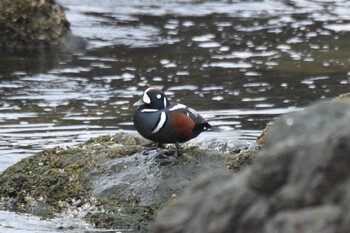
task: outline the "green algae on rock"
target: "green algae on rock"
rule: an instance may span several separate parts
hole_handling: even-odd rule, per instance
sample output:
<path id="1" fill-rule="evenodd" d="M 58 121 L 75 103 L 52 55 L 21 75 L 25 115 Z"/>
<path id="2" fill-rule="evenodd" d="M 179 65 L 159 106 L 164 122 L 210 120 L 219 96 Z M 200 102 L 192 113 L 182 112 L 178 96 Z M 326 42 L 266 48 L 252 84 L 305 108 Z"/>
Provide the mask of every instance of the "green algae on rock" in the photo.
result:
<path id="1" fill-rule="evenodd" d="M 244 148 L 240 150 L 235 153 L 229 153 L 226 159 L 226 165 L 228 169 L 237 172 L 248 166 L 252 164 L 257 154 L 263 146 L 265 142 L 265 139 L 268 133 L 269 127 L 268 125 L 263 131 L 257 138 L 256 142 L 248 148 Z"/>
<path id="2" fill-rule="evenodd" d="M 150 151 L 148 155 L 141 154 L 153 144 L 148 141 L 125 133 L 119 133 L 114 135 L 102 136 L 91 139 L 86 143 L 70 147 L 59 147 L 46 150 L 24 159 L 7 169 L 0 177 L 0 191 L 1 201 L 6 208 L 10 210 L 25 212 L 45 217 L 52 217 L 57 214 L 69 211 L 80 211 L 82 217 L 94 226 L 99 228 L 128 229 L 141 232 L 148 231 L 151 222 L 156 212 L 170 200 L 180 195 L 190 182 L 203 173 L 216 170 L 227 171 L 226 164 L 226 158 L 231 153 L 220 151 L 212 151 L 196 147 L 195 144 L 184 144 L 180 158 L 175 163 L 161 164 L 155 161 L 157 151 Z"/>
<path id="3" fill-rule="evenodd" d="M 89 170 L 89 164 L 93 163 L 93 157 L 78 147 L 72 149 L 59 147 L 53 149 L 47 150 L 22 160 L 15 165 L 7 169 L 0 177 L 0 192 L 2 197 L 5 197 L 7 205 L 12 209 L 22 211 L 31 212 L 36 209 L 37 204 L 44 205 L 52 211 L 45 213 L 37 213 L 34 211 L 33 214 L 38 214 L 43 216 L 47 216 L 59 211 L 64 207 L 61 202 L 66 201 L 68 204 L 73 199 L 82 199 L 88 195 L 88 181 L 87 173 Z"/>
<path id="4" fill-rule="evenodd" d="M 241 150 L 237 153 L 232 153 L 227 156 L 226 161 L 226 165 L 228 169 L 233 171 L 236 172 L 240 171 L 242 169 L 247 166 L 252 164 L 254 160 L 255 156 L 258 151 L 258 149 L 257 147 L 254 147 L 250 148 L 245 148 Z"/>
<path id="5" fill-rule="evenodd" d="M 99 160 L 102 158 L 113 158 L 125 156 L 139 150 L 139 147 L 126 145 L 120 148 L 112 148 L 108 149 L 107 147 L 115 137 L 107 136 L 103 136 L 96 139 L 90 140 L 89 142 L 69 148 L 65 147 L 60 147 L 49 149 L 24 159 L 7 169 L 0 177 L 0 191 L 1 195 L 11 209 L 32 212 L 36 205 L 43 203 L 52 209 L 59 212 L 66 206 L 63 203 L 71 204 L 73 199 L 83 199 L 89 196 L 90 190 L 90 174 L 98 172 Z"/>

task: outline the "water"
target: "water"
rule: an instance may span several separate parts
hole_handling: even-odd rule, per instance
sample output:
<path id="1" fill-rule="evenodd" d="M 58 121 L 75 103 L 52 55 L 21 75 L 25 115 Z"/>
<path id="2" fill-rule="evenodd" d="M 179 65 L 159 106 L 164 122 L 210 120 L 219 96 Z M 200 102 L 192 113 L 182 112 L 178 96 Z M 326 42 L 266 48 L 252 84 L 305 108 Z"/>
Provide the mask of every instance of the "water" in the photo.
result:
<path id="1" fill-rule="evenodd" d="M 123 131 L 135 133 L 132 124 L 132 115 L 135 109 L 131 106 L 148 86 L 156 86 L 164 89 L 171 99 L 193 107 L 219 128 L 219 132 L 205 132 L 202 137 L 226 138 L 232 140 L 254 140 L 264 127 L 278 115 L 300 109 L 316 100 L 331 98 L 349 91 L 350 73 L 350 10 L 350 2 L 345 0 L 331 1 L 318 0 L 252 1 L 195 1 L 173 0 L 162 1 L 120 0 L 95 1 L 58 0 L 65 8 L 73 33 L 86 38 L 89 44 L 87 50 L 70 54 L 46 51 L 0 55 L 0 172 L 20 159 L 43 149 L 60 145 L 71 145 L 85 141 L 91 137 Z M 31 228 L 24 229 L 13 223 L 10 228 L 0 224 L 0 232 L 34 232 L 42 232 Z M 12 213 L 0 212 L 0 218 L 15 219 Z M 46 223 L 28 217 L 27 223 L 38 221 L 46 229 L 51 229 Z"/>

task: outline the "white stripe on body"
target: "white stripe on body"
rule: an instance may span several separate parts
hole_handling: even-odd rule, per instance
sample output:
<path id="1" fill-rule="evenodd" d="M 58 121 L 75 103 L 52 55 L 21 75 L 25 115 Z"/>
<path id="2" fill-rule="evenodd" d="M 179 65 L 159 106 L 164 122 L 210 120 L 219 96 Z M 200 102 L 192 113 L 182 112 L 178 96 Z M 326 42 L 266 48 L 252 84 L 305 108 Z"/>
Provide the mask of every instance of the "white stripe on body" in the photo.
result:
<path id="1" fill-rule="evenodd" d="M 198 117 L 198 113 L 193 109 L 192 108 L 188 108 L 189 111 L 197 118 Z"/>
<path id="2" fill-rule="evenodd" d="M 198 113 L 193 109 L 192 108 L 188 108 L 186 105 L 180 104 L 176 104 L 176 105 L 169 109 L 169 111 L 173 111 L 181 109 L 183 109 L 187 111 L 186 114 L 188 116 L 189 116 L 189 112 L 193 114 L 195 117 L 196 118 L 198 117 Z"/>
<path id="3" fill-rule="evenodd" d="M 159 122 L 158 123 L 156 127 L 152 132 L 152 134 L 154 134 L 160 131 L 165 124 L 167 119 L 167 116 L 165 112 L 163 111 L 160 116 Z"/>
<path id="4" fill-rule="evenodd" d="M 169 111 L 174 111 L 180 109 L 185 109 L 188 107 L 186 105 L 180 104 L 176 104 L 176 105 L 169 109 Z"/>

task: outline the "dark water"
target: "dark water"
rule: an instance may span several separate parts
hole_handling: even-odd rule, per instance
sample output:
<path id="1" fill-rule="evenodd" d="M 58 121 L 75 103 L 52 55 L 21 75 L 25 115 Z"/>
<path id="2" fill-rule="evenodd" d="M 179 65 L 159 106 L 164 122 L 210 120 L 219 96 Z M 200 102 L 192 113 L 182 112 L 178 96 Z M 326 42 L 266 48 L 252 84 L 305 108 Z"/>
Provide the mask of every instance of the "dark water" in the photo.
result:
<path id="1" fill-rule="evenodd" d="M 132 105 L 148 86 L 156 86 L 164 89 L 171 99 L 193 107 L 220 129 L 219 132 L 205 133 L 201 137 L 218 137 L 234 140 L 253 140 L 267 124 L 277 116 L 303 107 L 319 99 L 332 98 L 349 90 L 350 76 L 350 2 L 345 0 L 331 1 L 318 0 L 252 1 L 205 1 L 101 0 L 58 0 L 65 8 L 73 33 L 86 38 L 89 44 L 87 50 L 73 53 L 60 53 L 56 51 L 45 51 L 25 53 L 4 53 L 0 57 L 0 171 L 24 157 L 48 147 L 75 144 L 94 136 L 122 131 L 133 132 L 132 115 L 135 110 Z M 30 229 L 12 232 L 36 232 Z"/>

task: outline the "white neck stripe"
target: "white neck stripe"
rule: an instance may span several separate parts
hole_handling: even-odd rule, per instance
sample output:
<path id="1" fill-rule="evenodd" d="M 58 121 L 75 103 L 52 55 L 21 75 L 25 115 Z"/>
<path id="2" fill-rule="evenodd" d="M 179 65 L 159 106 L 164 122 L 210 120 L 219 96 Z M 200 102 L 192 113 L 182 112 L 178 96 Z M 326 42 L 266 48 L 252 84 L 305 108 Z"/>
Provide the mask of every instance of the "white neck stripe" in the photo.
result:
<path id="1" fill-rule="evenodd" d="M 160 110 L 157 109 L 142 109 L 141 112 L 156 112 Z"/>
<path id="2" fill-rule="evenodd" d="M 165 96 L 163 100 L 164 104 L 164 108 L 167 108 L 167 100 Z"/>

